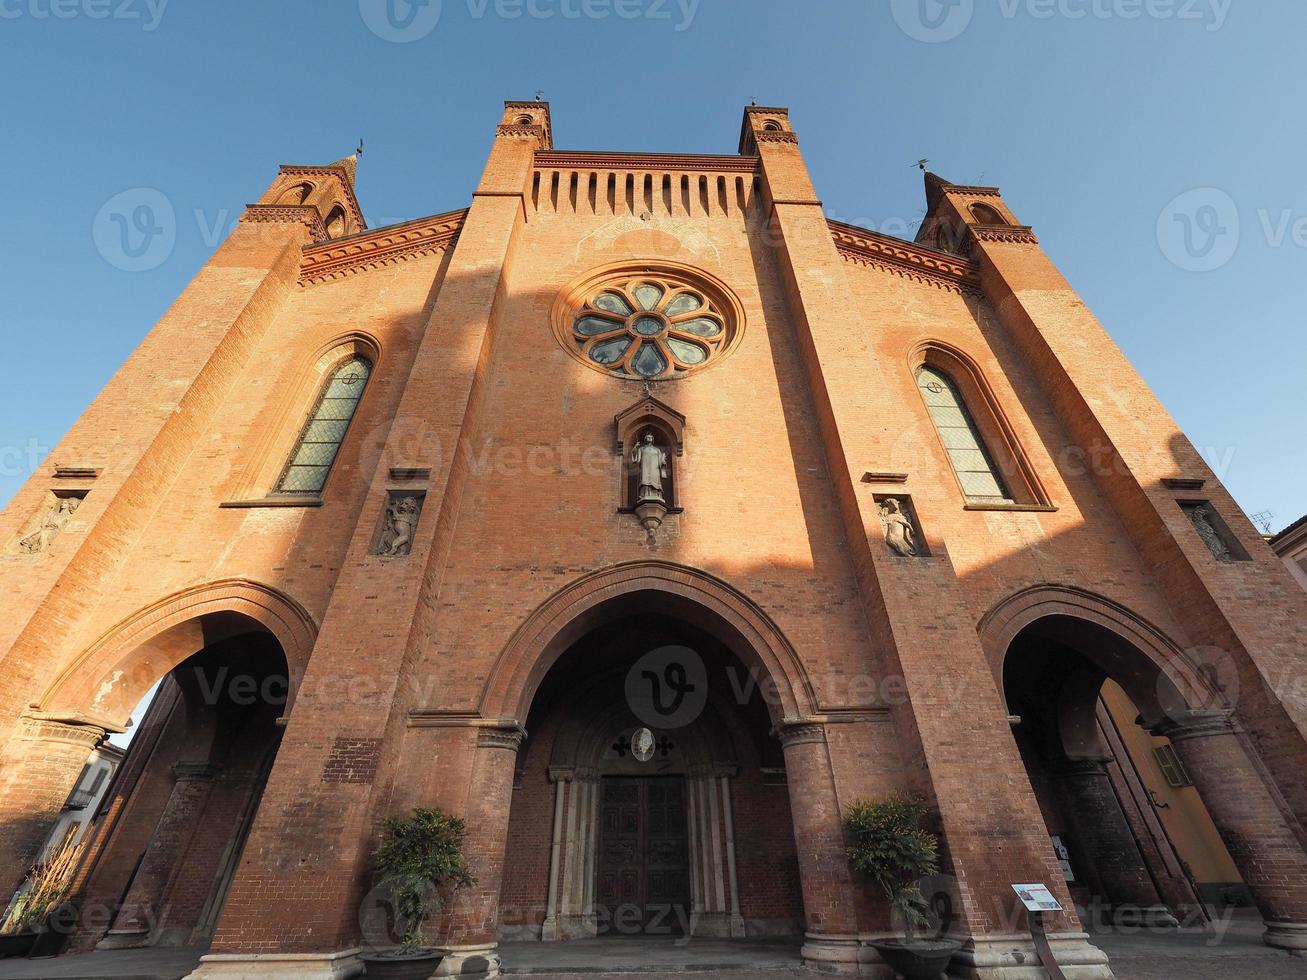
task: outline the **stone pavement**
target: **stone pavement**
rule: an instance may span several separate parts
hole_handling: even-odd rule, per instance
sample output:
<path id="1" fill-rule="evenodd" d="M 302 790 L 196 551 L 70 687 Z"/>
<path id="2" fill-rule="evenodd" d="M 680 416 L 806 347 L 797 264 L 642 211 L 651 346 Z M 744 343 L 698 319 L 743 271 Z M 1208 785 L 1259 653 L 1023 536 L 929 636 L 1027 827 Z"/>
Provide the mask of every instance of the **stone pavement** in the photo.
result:
<path id="1" fill-rule="evenodd" d="M 816 975 L 797 966 L 797 944 L 780 941 L 735 943 L 702 939 L 681 945 L 666 939 L 652 940 L 626 939 L 559 944 L 507 943 L 502 946 L 506 974 L 586 980 L 615 980 L 637 973 L 641 980 L 674 980 L 688 973 L 705 973 L 724 980 L 809 980 Z M 1307 959 L 1294 958 L 1264 946 L 1260 941 L 1261 923 L 1251 918 L 1235 919 L 1219 940 L 1199 929 L 1146 934 L 1115 930 L 1095 931 L 1092 941 L 1110 955 L 1117 980 L 1307 980 Z M 197 950 L 144 949 L 103 952 L 41 960 L 0 960 L 0 980 L 178 980 L 193 969 L 201 953 Z"/>

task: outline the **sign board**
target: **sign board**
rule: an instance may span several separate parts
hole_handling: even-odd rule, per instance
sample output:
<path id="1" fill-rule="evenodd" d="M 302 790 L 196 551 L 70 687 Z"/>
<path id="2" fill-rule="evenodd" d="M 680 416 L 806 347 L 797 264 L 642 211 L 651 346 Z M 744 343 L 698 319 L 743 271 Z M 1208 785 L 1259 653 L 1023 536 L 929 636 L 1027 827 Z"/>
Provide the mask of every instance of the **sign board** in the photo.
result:
<path id="1" fill-rule="evenodd" d="M 1042 884 L 1014 884 L 1012 887 L 1029 912 L 1047 912 L 1062 911 L 1062 907 L 1046 886 Z"/>

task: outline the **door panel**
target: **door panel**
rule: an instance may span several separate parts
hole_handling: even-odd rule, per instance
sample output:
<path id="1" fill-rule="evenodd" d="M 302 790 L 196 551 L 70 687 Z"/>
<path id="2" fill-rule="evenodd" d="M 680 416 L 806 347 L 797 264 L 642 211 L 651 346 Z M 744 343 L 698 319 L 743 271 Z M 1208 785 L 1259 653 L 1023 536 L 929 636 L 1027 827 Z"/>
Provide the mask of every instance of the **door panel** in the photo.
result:
<path id="1" fill-rule="evenodd" d="M 683 777 L 609 777 L 602 780 L 601 824 L 596 887 L 600 935 L 680 933 L 689 912 L 688 842 L 685 814 L 685 785 Z"/>

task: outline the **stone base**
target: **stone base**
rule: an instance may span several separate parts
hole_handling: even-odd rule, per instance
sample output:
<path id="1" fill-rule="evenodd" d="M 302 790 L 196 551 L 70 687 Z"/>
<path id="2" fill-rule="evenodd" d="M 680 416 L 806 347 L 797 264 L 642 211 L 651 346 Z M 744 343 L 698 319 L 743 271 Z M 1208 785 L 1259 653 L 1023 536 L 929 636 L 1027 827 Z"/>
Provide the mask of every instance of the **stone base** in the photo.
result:
<path id="1" fill-rule="evenodd" d="M 111 950 L 141 948 L 150 945 L 150 931 L 146 929 L 124 929 L 118 930 L 112 929 L 94 946 L 98 950 Z"/>
<path id="2" fill-rule="evenodd" d="M 1040 964 L 1034 942 L 1029 934 L 989 936 L 972 940 L 955 955 L 949 969 L 949 977 L 974 978 L 978 980 L 1047 980 L 1048 974 Z M 1055 959 L 1069 980 L 1115 980 L 1106 954 L 1090 943 L 1087 933 L 1050 933 L 1047 937 Z"/>
<path id="3" fill-rule="evenodd" d="M 891 971 L 885 970 L 879 974 L 865 971 L 863 961 L 871 947 L 866 947 L 858 936 L 832 935 L 806 933 L 800 953 L 804 967 L 819 972 L 858 976 L 882 976 L 888 980 L 894 976 Z"/>
<path id="4" fill-rule="evenodd" d="M 340 952 L 328 953 L 209 954 L 202 956 L 198 968 L 183 980 L 206 980 L 219 977 L 229 980 L 350 980 L 363 974 L 364 966 L 359 957 L 361 948 L 352 948 Z"/>
<path id="5" fill-rule="evenodd" d="M 1307 924 L 1303 923 L 1283 922 L 1275 922 L 1267 921 L 1263 939 L 1266 945 L 1289 951 L 1297 956 L 1307 956 Z"/>
<path id="6" fill-rule="evenodd" d="M 1149 906 L 1151 907 L 1125 906 L 1112 908 L 1110 918 L 1113 925 L 1129 927 L 1143 927 L 1149 929 L 1170 929 L 1179 928 L 1179 921 L 1168 907 L 1161 905 Z"/>
<path id="7" fill-rule="evenodd" d="M 487 980 L 500 976 L 501 963 L 496 944 L 489 945 L 444 947 L 440 950 L 444 955 L 432 978 L 459 977 L 465 980 Z"/>

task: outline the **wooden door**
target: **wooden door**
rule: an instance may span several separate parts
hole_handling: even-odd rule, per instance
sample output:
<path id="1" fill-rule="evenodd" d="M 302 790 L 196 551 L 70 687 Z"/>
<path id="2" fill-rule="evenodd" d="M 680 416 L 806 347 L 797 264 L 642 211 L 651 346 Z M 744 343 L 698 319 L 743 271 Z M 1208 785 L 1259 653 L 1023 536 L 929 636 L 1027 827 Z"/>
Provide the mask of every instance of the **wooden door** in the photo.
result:
<path id="1" fill-rule="evenodd" d="M 686 791 L 683 777 L 607 777 L 602 780 L 597 887 L 599 934 L 612 936 L 680 934 L 689 915 L 688 836 L 686 828 Z"/>

